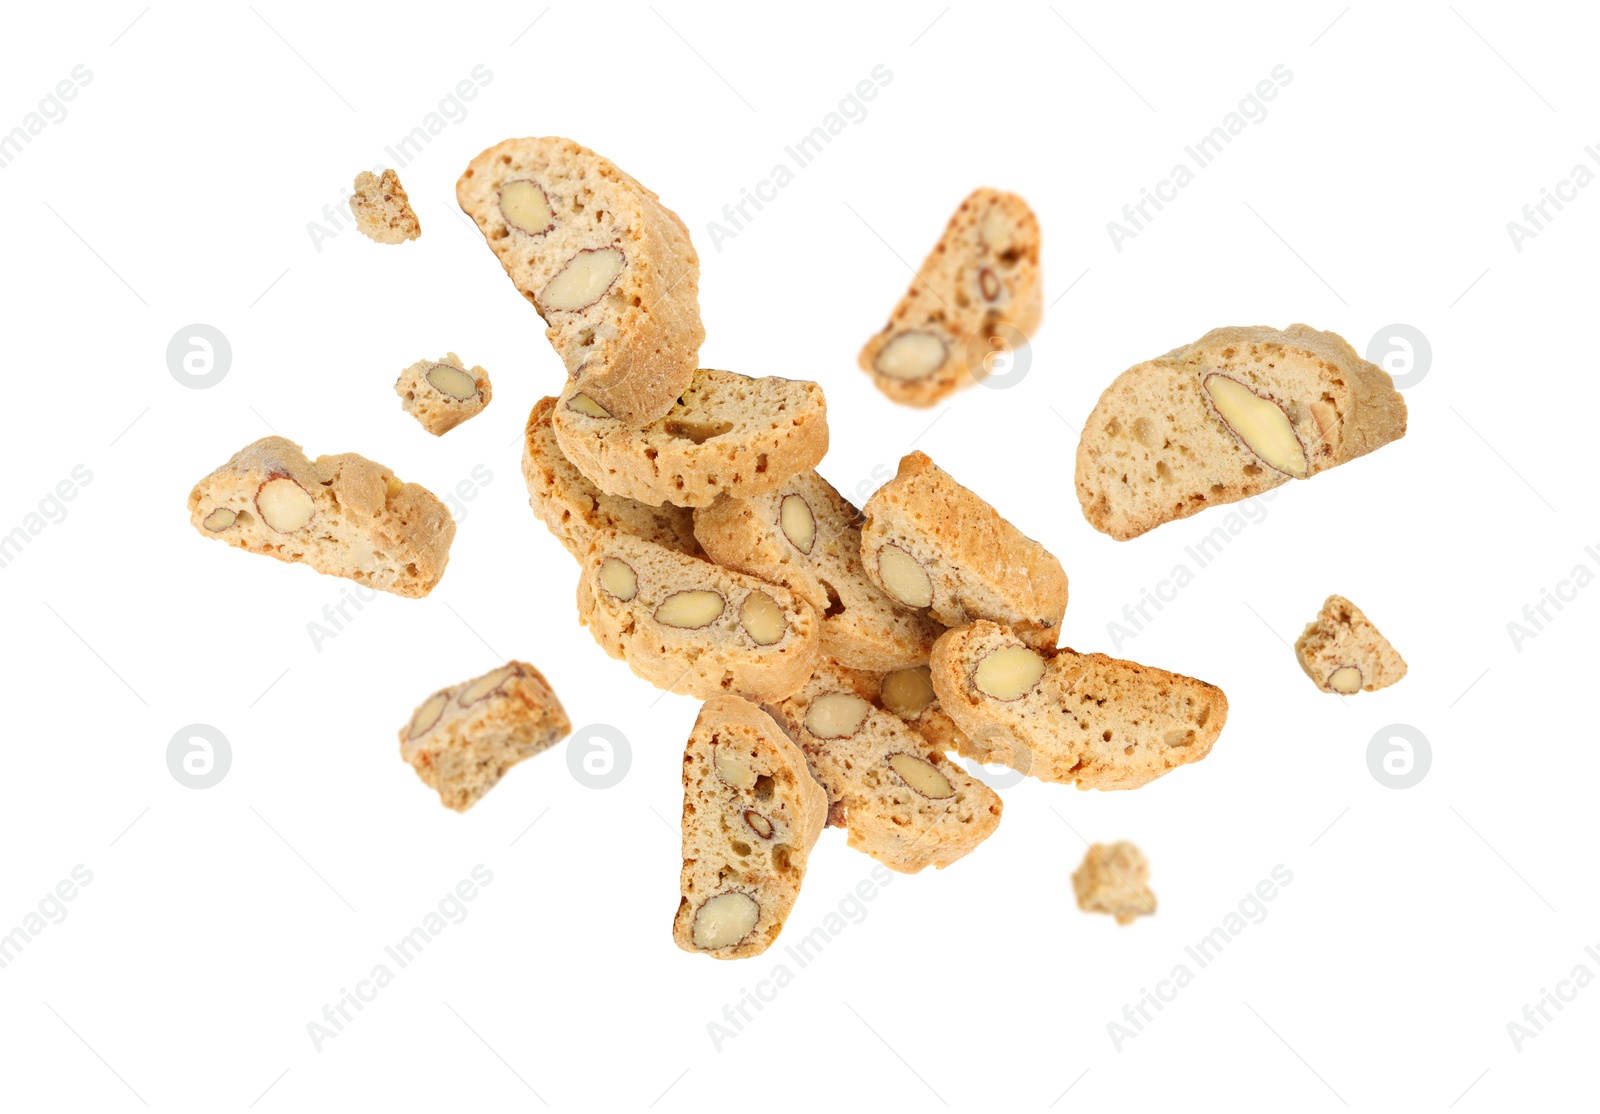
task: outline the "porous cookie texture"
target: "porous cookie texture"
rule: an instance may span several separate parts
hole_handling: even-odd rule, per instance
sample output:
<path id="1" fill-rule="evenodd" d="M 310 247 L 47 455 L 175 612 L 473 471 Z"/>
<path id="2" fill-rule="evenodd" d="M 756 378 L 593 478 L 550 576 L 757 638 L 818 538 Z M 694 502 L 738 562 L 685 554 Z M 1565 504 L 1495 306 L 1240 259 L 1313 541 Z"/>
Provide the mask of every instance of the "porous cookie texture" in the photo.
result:
<path id="1" fill-rule="evenodd" d="M 934 641 L 944 629 L 926 613 L 898 603 L 868 577 L 861 561 L 860 512 L 813 470 L 798 473 L 773 491 L 750 498 L 723 497 L 694 513 L 695 536 L 713 561 L 796 591 L 821 613 L 823 654 L 851 668 L 885 671 L 926 662 Z"/>
<path id="2" fill-rule="evenodd" d="M 534 306 L 546 323 L 546 335 L 580 390 L 621 423 L 639 425 L 664 415 L 691 381 L 704 335 L 698 304 L 699 261 L 685 224 L 651 192 L 608 160 L 570 140 L 550 137 L 505 140 L 475 156 L 455 185 L 459 206 L 474 220 L 520 293 Z"/>
<path id="3" fill-rule="evenodd" d="M 1302 479 L 1355 459 L 1405 435 L 1408 409 L 1388 374 L 1362 358 L 1339 335 L 1296 323 L 1284 331 L 1262 326 L 1217 328 L 1197 341 L 1125 371 L 1105 390 L 1083 427 L 1076 458 L 1076 491 L 1086 519 L 1098 530 L 1122 541 L 1213 506 L 1251 498 L 1292 478 Z"/>
<path id="4" fill-rule="evenodd" d="M 728 372 L 702 369 L 664 416 L 642 427 L 630 426 L 596 409 L 579 382 L 569 383 L 552 415 L 555 434 L 565 456 L 602 491 L 654 505 L 707 506 L 724 494 L 746 498 L 769 492 L 819 462 L 828 449 L 827 403 L 817 383 L 774 377 L 753 378 Z"/>
<path id="5" fill-rule="evenodd" d="M 1044 649 L 1056 645 L 1068 594 L 1067 578 L 1059 561 L 1039 543 L 1027 537 L 976 494 L 955 481 L 920 451 L 903 457 L 896 476 L 870 497 L 864 507 L 866 522 L 861 531 L 861 560 L 868 576 L 892 598 L 910 607 L 925 608 L 944 626 L 960 626 L 978 619 L 989 619 L 1012 628 L 1031 645 Z"/>
<path id="6" fill-rule="evenodd" d="M 384 244 L 397 244 L 420 237 L 420 222 L 410 205 L 407 194 L 393 169 L 384 169 L 381 177 L 369 171 L 360 172 L 354 180 L 354 192 L 348 200 L 359 231 L 373 241 Z"/>
<path id="7" fill-rule="evenodd" d="M 732 693 L 760 701 L 781 700 L 803 685 L 820 658 L 820 623 L 814 607 L 785 589 L 640 538 L 614 531 L 597 531 L 583 559 L 577 598 L 580 619 L 609 656 L 626 661 L 634 673 L 660 688 L 705 699 Z"/>
<path id="8" fill-rule="evenodd" d="M 522 472 L 534 513 L 573 556 L 581 559 L 598 530 L 617 530 L 696 557 L 705 556 L 694 536 L 693 511 L 668 504 L 655 507 L 621 496 L 607 495 L 592 484 L 561 452 L 550 421 L 558 400 L 549 396 L 535 404 L 526 423 L 522 461 Z"/>
<path id="9" fill-rule="evenodd" d="M 985 763 L 998 762 L 1045 781 L 1075 783 L 1082 789 L 1133 789 L 1208 754 L 1227 718 L 1227 699 L 1219 688 L 1192 678 L 1099 654 L 1081 654 L 1067 648 L 1040 653 L 997 624 L 983 621 L 947 632 L 934 646 L 929 672 L 942 709 L 959 729 L 960 754 Z"/>
<path id="10" fill-rule="evenodd" d="M 1322 691 L 1344 695 L 1386 688 L 1404 677 L 1408 668 L 1401 656 L 1358 607 L 1340 595 L 1329 595 L 1316 619 L 1307 625 L 1295 644 L 1296 657 L 1305 673 Z"/>
<path id="11" fill-rule="evenodd" d="M 822 665 L 799 692 L 769 708 L 773 715 L 801 747 L 813 775 L 829 797 L 829 823 L 847 829 L 849 845 L 899 872 L 916 873 L 931 865 L 940 869 L 966 856 L 995 830 L 1001 819 L 1002 803 L 994 791 L 946 758 L 940 749 L 893 714 L 878 708 L 862 690 L 871 680 L 834 664 Z"/>
<path id="12" fill-rule="evenodd" d="M 297 444 L 275 435 L 247 445 L 193 488 L 187 500 L 192 524 L 202 535 L 286 562 L 305 564 L 322 573 L 354 580 L 370 587 L 408 597 L 425 597 L 443 576 L 456 526 L 445 504 L 418 484 L 401 482 L 385 467 L 351 452 L 308 460 Z"/>
<path id="13" fill-rule="evenodd" d="M 1075 896 L 1080 911 L 1112 914 L 1119 925 L 1130 925 L 1135 918 L 1155 913 L 1157 906 L 1155 895 L 1148 885 L 1149 864 L 1143 853 L 1131 842 L 1120 841 L 1109 844 L 1092 844 L 1072 878 Z"/>
<path id="14" fill-rule="evenodd" d="M 1036 217 L 1021 196 L 982 187 L 967 197 L 951 218 L 943 234 L 882 330 L 869 340 L 859 355 L 859 364 L 886 396 L 899 403 L 929 407 L 957 390 L 987 378 L 1000 347 L 991 338 L 999 337 L 1006 347 L 1035 331 L 1042 315 L 1042 283 L 1039 265 L 1040 235 Z"/>
<path id="15" fill-rule="evenodd" d="M 419 422 L 425 430 L 438 437 L 482 411 L 492 399 L 492 387 L 487 372 L 479 365 L 468 369 L 458 355 L 451 351 L 438 361 L 421 360 L 403 370 L 394 385 L 395 392 L 401 398 L 402 408 Z"/>
<path id="16" fill-rule="evenodd" d="M 682 869 L 680 879 L 680 901 L 673 923 L 673 937 L 679 948 L 725 960 L 761 955 L 778 937 L 799 893 L 809 855 L 826 822 L 827 796 L 809 773 L 804 756 L 767 713 L 737 696 L 718 696 L 703 704 L 683 755 Z"/>
<path id="17" fill-rule="evenodd" d="M 425 784 L 437 791 L 443 805 L 464 812 L 491 790 L 512 766 L 551 747 L 571 732 L 569 719 L 545 677 L 529 663 L 514 660 L 479 677 L 433 693 L 417 707 L 399 734 L 402 755 Z"/>

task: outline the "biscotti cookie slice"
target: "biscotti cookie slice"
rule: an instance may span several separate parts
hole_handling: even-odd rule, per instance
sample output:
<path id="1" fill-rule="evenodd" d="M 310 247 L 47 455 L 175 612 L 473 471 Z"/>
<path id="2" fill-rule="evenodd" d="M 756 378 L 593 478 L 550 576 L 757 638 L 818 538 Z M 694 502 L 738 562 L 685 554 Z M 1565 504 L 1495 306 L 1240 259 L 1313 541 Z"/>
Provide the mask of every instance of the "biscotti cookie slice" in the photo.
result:
<path id="1" fill-rule="evenodd" d="M 376 589 L 408 597 L 425 597 L 443 576 L 456 526 L 446 506 L 418 483 L 402 483 L 385 467 L 353 453 L 307 459 L 297 444 L 273 435 L 248 445 L 195 486 L 187 499 L 193 525 L 202 535 L 289 563 L 304 563 L 319 572 L 354 580 Z"/>
<path id="2" fill-rule="evenodd" d="M 877 708 L 863 691 L 862 675 L 831 664 L 820 667 L 801 691 L 772 707 L 773 715 L 800 745 L 812 773 L 829 795 L 829 824 L 846 827 L 849 845 L 902 873 L 916 873 L 931 865 L 941 869 L 967 855 L 998 827 L 1003 805 L 994 791 L 947 759 L 939 749 L 895 715 Z"/>
<path id="3" fill-rule="evenodd" d="M 442 804 L 459 812 L 467 810 L 493 788 L 512 766 L 554 745 L 570 733 L 571 726 L 565 711 L 544 676 L 530 664 L 514 660 L 482 676 L 435 692 L 416 708 L 406 726 L 399 731 L 402 756 L 424 783 L 438 792 Z"/>
<path id="4" fill-rule="evenodd" d="M 459 205 L 477 224 L 516 287 L 546 321 L 546 335 L 581 391 L 621 422 L 638 426 L 665 414 L 692 379 L 704 333 L 698 307 L 698 258 L 683 222 L 650 191 L 606 159 L 568 139 L 551 137 L 506 140 L 474 157 L 455 187 Z"/>
<path id="5" fill-rule="evenodd" d="M 787 590 L 639 538 L 614 531 L 597 531 L 583 559 L 577 598 L 580 620 L 609 656 L 626 661 L 632 672 L 660 688 L 705 699 L 731 693 L 762 701 L 780 700 L 801 687 L 820 659 L 819 619 L 811 605 Z"/>
<path id="6" fill-rule="evenodd" d="M 1105 913 L 1114 916 L 1119 925 L 1130 925 L 1136 917 L 1156 913 L 1156 899 L 1148 884 L 1149 864 L 1142 852 L 1131 842 L 1120 841 L 1110 844 L 1092 844 L 1072 879 L 1076 901 L 1081 911 Z"/>
<path id="7" fill-rule="evenodd" d="M 667 504 L 657 507 L 601 492 L 564 457 L 555 438 L 550 419 L 558 400 L 549 396 L 534 405 L 525 428 L 522 470 L 533 511 L 568 551 L 581 560 L 598 530 L 614 529 L 696 557 L 705 556 L 694 536 L 692 511 Z"/>
<path id="8" fill-rule="evenodd" d="M 884 395 L 899 403 L 928 407 L 959 389 L 987 377 L 995 336 L 1010 346 L 1036 329 L 1042 314 L 1042 284 L 1039 266 L 1040 235 L 1036 217 L 1022 197 L 982 187 L 964 200 L 883 329 L 865 344 L 858 361 Z"/>
<path id="9" fill-rule="evenodd" d="M 1345 695 L 1361 691 L 1375 691 L 1392 685 L 1405 676 L 1408 667 L 1396 650 L 1355 604 L 1340 595 L 1329 595 L 1315 620 L 1308 624 L 1294 645 L 1296 656 L 1303 670 L 1322 691 Z"/>
<path id="10" fill-rule="evenodd" d="M 1076 458 L 1076 489 L 1085 517 L 1093 527 L 1119 540 L 1131 539 L 1166 522 L 1190 516 L 1212 506 L 1250 498 L 1291 479 L 1303 479 L 1361 456 L 1405 435 L 1408 409 L 1388 374 L 1360 357 L 1339 335 L 1296 324 L 1283 331 L 1265 327 L 1216 328 L 1196 342 L 1127 370 L 1105 390 L 1083 427 Z"/>
<path id="11" fill-rule="evenodd" d="M 828 448 L 826 405 L 822 389 L 816 383 L 775 377 L 753 378 L 729 372 L 701 369 L 664 416 L 639 428 L 617 420 L 585 393 L 580 382 L 568 383 L 553 414 L 553 427 L 563 454 L 602 491 L 654 505 L 707 506 L 723 494 L 749 498 L 770 491 L 819 462 Z"/>
<path id="12" fill-rule="evenodd" d="M 1177 767 L 1206 757 L 1227 719 L 1227 702 L 1222 690 L 1196 679 L 1098 654 L 1081 654 L 1067 648 L 1040 653 L 994 623 L 983 621 L 949 631 L 934 645 L 930 676 L 942 708 L 962 733 L 963 755 L 985 763 L 998 762 L 1046 781 L 1077 784 L 1084 789 L 1133 789 Z"/>
<path id="13" fill-rule="evenodd" d="M 373 241 L 384 244 L 397 244 L 420 237 L 420 224 L 394 169 L 385 169 L 380 177 L 369 171 L 359 172 L 354 181 L 354 192 L 348 201 L 359 231 Z"/>
<path id="14" fill-rule="evenodd" d="M 1039 543 L 1025 536 L 980 497 L 961 485 L 919 451 L 902 458 L 897 475 L 869 498 L 864 507 L 867 520 L 861 531 L 862 561 L 868 576 L 896 600 L 909 607 L 926 609 L 945 626 L 959 626 L 982 618 L 1008 625 L 1032 645 L 1044 648 L 1055 646 L 1068 595 L 1067 578 L 1059 561 Z"/>
<path id="15" fill-rule="evenodd" d="M 673 923 L 673 938 L 680 948 L 725 960 L 760 955 L 777 939 L 799 893 L 809 855 L 826 822 L 827 796 L 808 771 L 804 756 L 765 712 L 737 696 L 718 696 L 703 704 L 683 756 L 682 864 L 679 905 Z"/>
<path id="16" fill-rule="evenodd" d="M 799 473 L 770 493 L 746 499 L 725 496 L 694 513 L 695 536 L 713 561 L 796 591 L 821 613 L 823 654 L 851 668 L 885 671 L 926 662 L 933 642 L 944 629 L 925 613 L 899 604 L 868 577 L 861 562 L 860 512 L 813 470 Z"/>
<path id="17" fill-rule="evenodd" d="M 420 360 L 402 371 L 393 388 L 402 401 L 402 408 L 419 422 L 426 431 L 439 436 L 481 412 L 491 400 L 492 388 L 487 372 L 479 365 L 467 370 L 461 358 L 451 351 L 438 361 Z"/>

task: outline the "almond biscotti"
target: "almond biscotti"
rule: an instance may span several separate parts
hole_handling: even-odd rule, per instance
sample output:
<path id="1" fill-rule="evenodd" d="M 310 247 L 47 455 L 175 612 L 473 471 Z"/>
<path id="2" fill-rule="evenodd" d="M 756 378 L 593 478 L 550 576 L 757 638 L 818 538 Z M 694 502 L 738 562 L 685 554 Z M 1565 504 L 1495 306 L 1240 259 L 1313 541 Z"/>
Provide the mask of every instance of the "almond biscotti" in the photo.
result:
<path id="1" fill-rule="evenodd" d="M 1308 624 L 1294 645 L 1297 660 L 1308 677 L 1324 692 L 1347 695 L 1362 691 L 1375 691 L 1396 683 L 1405 676 L 1408 667 L 1396 650 L 1355 604 L 1340 595 L 1329 595 L 1315 620 Z"/>
<path id="2" fill-rule="evenodd" d="M 1205 758 L 1226 721 L 1228 702 L 1221 690 L 1202 681 L 1098 654 L 1080 654 L 1067 648 L 1039 653 L 1012 633 L 988 621 L 948 631 L 935 645 L 930 665 L 932 682 L 942 709 L 961 730 L 962 755 L 985 763 L 998 762 L 1046 781 L 1077 784 L 1084 789 L 1135 789 L 1179 766 Z"/>
<path id="3" fill-rule="evenodd" d="M 438 361 L 420 360 L 402 371 L 393 388 L 402 401 L 402 408 L 430 433 L 440 436 L 484 410 L 492 396 L 492 387 L 487 373 L 482 367 L 474 366 L 469 370 L 455 353 L 451 352 Z"/>
<path id="4" fill-rule="evenodd" d="M 609 656 L 626 661 L 632 672 L 660 688 L 705 699 L 731 693 L 762 701 L 781 700 L 803 685 L 820 659 L 820 624 L 815 608 L 790 591 L 633 536 L 608 530 L 596 533 L 583 559 L 577 598 L 580 620 Z"/>
<path id="5" fill-rule="evenodd" d="M 425 597 L 443 576 L 456 526 L 445 504 L 417 483 L 402 483 L 385 467 L 351 452 L 308 460 L 297 444 L 274 435 L 248 445 L 192 488 L 188 501 L 192 524 L 202 535 L 289 563 L 304 563 L 319 572 L 352 580 L 405 597 Z"/>
<path id="6" fill-rule="evenodd" d="M 527 662 L 513 661 L 477 678 L 437 691 L 418 706 L 399 734 L 402 756 L 424 783 L 438 792 L 442 804 L 459 812 L 467 810 L 497 784 L 510 767 L 554 745 L 570 733 L 571 723 L 544 675 Z"/>
<path id="7" fill-rule="evenodd" d="M 1030 337 L 1042 316 L 1042 283 L 1039 265 L 1040 236 L 1037 218 L 1020 196 L 981 187 L 963 201 L 885 326 L 863 348 L 858 361 L 884 395 L 897 402 L 926 407 L 987 376 L 992 336 L 1013 343 L 1017 333 Z"/>
<path id="8" fill-rule="evenodd" d="M 673 923 L 673 937 L 679 948 L 725 960 L 760 955 L 777 939 L 798 895 L 810 852 L 823 829 L 827 814 L 827 795 L 809 773 L 804 756 L 765 712 L 737 696 L 718 696 L 703 704 L 683 756 L 682 864 L 679 905 Z"/>
<path id="9" fill-rule="evenodd" d="M 925 608 L 943 625 L 956 626 L 987 618 L 1012 628 L 1034 647 L 1047 648 L 1055 646 L 1068 596 L 1067 578 L 1058 560 L 1040 544 L 1024 535 L 979 496 L 962 486 L 919 451 L 902 458 L 896 476 L 871 496 L 863 507 L 867 520 L 861 531 L 862 562 L 869 577 L 895 599 L 908 607 Z"/>
<path id="10" fill-rule="evenodd" d="M 546 335 L 580 389 L 621 423 L 642 425 L 663 416 L 691 381 L 704 334 L 698 307 L 699 261 L 685 225 L 657 196 L 606 159 L 570 140 L 553 137 L 507 140 L 478 154 L 455 185 L 458 204 L 476 223 L 520 293 L 535 307 L 547 325 Z"/>
<path id="11" fill-rule="evenodd" d="M 693 511 L 667 504 L 657 507 L 601 492 L 564 457 L 555 437 L 550 420 L 558 400 L 549 396 L 535 404 L 526 423 L 521 470 L 529 493 L 530 507 L 550 531 L 573 556 L 582 559 L 597 531 L 612 529 L 697 557 L 705 556 L 694 536 Z"/>
<path id="12" fill-rule="evenodd" d="M 563 454 L 602 491 L 653 505 L 707 506 L 724 494 L 746 498 L 772 491 L 796 474 L 813 467 L 828 450 L 828 430 L 824 395 L 817 383 L 774 377 L 753 378 L 728 372 L 701 369 L 664 416 L 640 428 L 615 420 L 576 382 L 567 385 L 553 414 L 553 428 Z"/>
<path id="13" fill-rule="evenodd" d="M 901 873 L 916 873 L 931 865 L 941 869 L 967 855 L 998 827 L 1003 805 L 994 791 L 947 759 L 937 747 L 892 714 L 877 708 L 862 691 L 863 675 L 826 663 L 808 680 L 801 691 L 769 709 L 804 752 L 812 774 L 828 793 L 830 825 L 846 827 L 849 845 Z"/>
<path id="14" fill-rule="evenodd" d="M 693 513 L 695 535 L 712 561 L 791 589 L 809 601 L 822 616 L 822 648 L 824 655 L 854 669 L 886 671 L 926 662 L 933 643 L 944 628 L 926 614 L 898 603 L 868 577 L 861 561 L 860 512 L 815 471 L 809 469 L 792 477 L 772 492 L 746 499 L 725 496 Z"/>
<path id="15" fill-rule="evenodd" d="M 1105 390 L 1083 427 L 1076 458 L 1076 489 L 1085 517 L 1096 529 L 1122 541 L 1213 506 L 1250 498 L 1292 479 L 1304 479 L 1373 451 L 1405 435 L 1408 409 L 1388 374 L 1362 358 L 1339 335 L 1296 324 L 1282 331 L 1266 327 L 1216 328 L 1196 342 L 1127 370 Z"/>
<path id="16" fill-rule="evenodd" d="M 358 230 L 370 239 L 381 244 L 399 244 L 420 237 L 420 223 L 409 202 L 408 196 L 393 169 L 384 169 L 381 177 L 369 171 L 361 171 L 354 180 L 354 190 L 349 202 Z"/>
<path id="17" fill-rule="evenodd" d="M 1126 840 L 1108 844 L 1092 844 L 1072 878 L 1076 901 L 1081 911 L 1105 913 L 1113 916 L 1119 925 L 1130 925 L 1137 917 L 1154 914 L 1157 906 L 1156 899 L 1148 884 L 1149 863 L 1136 845 Z"/>

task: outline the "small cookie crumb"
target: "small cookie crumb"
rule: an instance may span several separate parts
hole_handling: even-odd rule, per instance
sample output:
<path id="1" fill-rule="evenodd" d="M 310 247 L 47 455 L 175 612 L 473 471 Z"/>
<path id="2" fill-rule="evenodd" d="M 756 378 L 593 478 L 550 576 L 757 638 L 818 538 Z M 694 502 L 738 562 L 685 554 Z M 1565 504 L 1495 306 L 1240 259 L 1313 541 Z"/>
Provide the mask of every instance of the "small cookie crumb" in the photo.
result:
<path id="1" fill-rule="evenodd" d="M 393 169 L 385 169 L 380 178 L 369 171 L 360 172 L 354 180 L 354 190 L 349 203 L 359 231 L 373 241 L 385 244 L 397 244 L 420 237 L 420 222 L 409 204 L 408 196 Z"/>
<path id="2" fill-rule="evenodd" d="M 492 387 L 487 373 L 480 365 L 468 369 L 459 356 L 451 351 L 438 361 L 421 360 L 403 370 L 393 387 L 401 399 L 404 411 L 412 416 L 430 433 L 439 436 L 481 412 L 492 398 Z"/>
<path id="3" fill-rule="evenodd" d="M 1130 924 L 1138 916 L 1153 914 L 1156 910 L 1156 897 L 1148 885 L 1149 864 L 1142 852 L 1131 842 L 1120 841 L 1110 844 L 1095 844 L 1090 847 L 1081 865 L 1072 877 L 1077 903 L 1081 911 L 1112 914 L 1120 925 Z"/>
<path id="4" fill-rule="evenodd" d="M 1401 656 L 1358 607 L 1344 597 L 1335 594 L 1328 597 L 1316 619 L 1308 624 L 1295 644 L 1297 660 L 1307 675 L 1322 691 L 1343 695 L 1380 690 L 1405 677 L 1407 665 Z"/>

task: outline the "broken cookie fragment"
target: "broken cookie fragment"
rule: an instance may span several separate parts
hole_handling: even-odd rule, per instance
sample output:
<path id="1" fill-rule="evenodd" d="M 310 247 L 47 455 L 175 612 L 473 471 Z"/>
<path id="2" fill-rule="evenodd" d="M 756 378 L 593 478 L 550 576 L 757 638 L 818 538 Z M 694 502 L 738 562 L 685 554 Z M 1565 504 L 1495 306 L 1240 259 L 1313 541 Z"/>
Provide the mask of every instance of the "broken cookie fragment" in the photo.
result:
<path id="1" fill-rule="evenodd" d="M 359 231 L 373 241 L 384 244 L 397 244 L 420 237 L 420 222 L 409 204 L 408 196 L 393 169 L 385 169 L 380 177 L 369 171 L 359 172 L 354 181 L 354 192 L 348 201 Z"/>
<path id="2" fill-rule="evenodd" d="M 460 357 L 451 351 L 438 361 L 420 360 L 402 371 L 393 388 L 402 401 L 402 408 L 429 432 L 438 437 L 479 413 L 487 406 L 492 396 L 492 387 L 487 372 L 477 365 L 468 370 Z"/>
<path id="3" fill-rule="evenodd" d="M 1156 898 L 1148 884 L 1149 865 L 1143 853 L 1131 842 L 1119 841 L 1113 844 L 1092 844 L 1072 878 L 1076 901 L 1081 911 L 1104 913 L 1114 916 L 1119 925 L 1129 925 L 1137 917 L 1156 912 Z"/>
<path id="4" fill-rule="evenodd" d="M 1399 681 L 1407 673 L 1407 665 L 1391 644 L 1352 602 L 1340 595 L 1329 595 L 1315 620 L 1308 624 L 1295 644 L 1296 656 L 1303 670 L 1322 691 L 1345 695 L 1385 688 Z"/>

